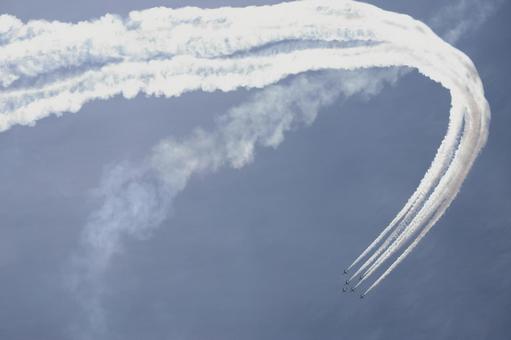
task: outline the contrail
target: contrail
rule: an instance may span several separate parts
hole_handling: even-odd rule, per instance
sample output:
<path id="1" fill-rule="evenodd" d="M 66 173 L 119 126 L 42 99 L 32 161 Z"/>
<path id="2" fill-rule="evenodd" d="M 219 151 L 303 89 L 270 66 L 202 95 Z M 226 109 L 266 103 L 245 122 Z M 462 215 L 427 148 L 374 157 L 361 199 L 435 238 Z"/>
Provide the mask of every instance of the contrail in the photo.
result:
<path id="1" fill-rule="evenodd" d="M 73 24 L 41 21 L 22 22 L 12 16 L 0 15 L 0 132 L 16 125 L 32 125 L 38 120 L 53 114 L 78 111 L 86 102 L 109 99 L 120 94 L 129 99 L 139 95 L 174 97 L 190 91 L 230 91 L 240 88 L 263 88 L 290 76 L 306 72 L 332 69 L 350 71 L 372 68 L 410 67 L 447 89 L 452 97 L 448 130 L 434 159 L 415 192 L 396 217 L 350 267 L 367 280 L 389 259 L 408 246 L 368 290 L 373 288 L 402 261 L 443 214 L 457 194 L 469 170 L 486 141 L 490 117 L 490 111 L 477 70 L 467 56 L 438 37 L 428 26 L 406 15 L 385 11 L 374 6 L 354 1 L 306 0 L 261 7 L 204 9 L 190 7 L 176 10 L 162 7 L 132 12 L 125 18 L 107 15 L 97 20 Z M 215 170 L 224 165 L 241 167 L 252 159 L 255 145 L 277 146 L 294 118 L 275 117 L 270 113 L 238 121 L 234 113 L 219 124 L 217 132 L 210 134 L 199 131 L 184 144 L 169 139 L 156 148 L 146 166 L 125 172 L 104 198 L 107 203 L 93 215 L 86 229 L 88 243 L 108 250 L 98 260 L 98 266 L 107 266 L 110 257 L 119 249 L 121 233 L 152 229 L 165 218 L 172 198 L 183 189 L 192 174 Z M 298 111 L 317 112 L 320 106 L 332 102 L 319 95 L 311 98 L 289 97 L 300 102 Z M 274 100 L 284 104 L 279 110 L 294 106 L 278 95 Z M 138 205 L 140 196 L 152 202 L 151 208 Z M 273 125 L 282 126 L 280 130 L 272 131 Z M 345 89 L 337 93 L 351 94 Z M 314 103 L 307 105 L 308 98 Z"/>
<path id="2" fill-rule="evenodd" d="M 332 104 L 340 95 L 349 96 L 359 93 L 366 97 L 377 94 L 385 83 L 394 83 L 399 75 L 398 70 L 390 69 L 377 72 L 361 71 L 326 71 L 294 77 L 287 83 L 269 86 L 254 95 L 245 103 L 230 110 L 218 118 L 214 128 L 209 131 L 198 129 L 186 139 L 166 138 L 154 147 L 148 159 L 138 164 L 122 163 L 108 168 L 96 193 L 101 203 L 100 207 L 91 215 L 85 228 L 83 249 L 73 264 L 71 288 L 77 294 L 89 316 L 89 330 L 96 332 L 89 337 L 95 338 L 105 329 L 101 300 L 104 274 L 108 268 L 114 255 L 122 250 L 122 238 L 126 236 L 138 238 L 145 237 L 167 217 L 172 201 L 186 186 L 193 175 L 213 172 L 224 166 L 240 168 L 254 160 L 256 146 L 277 147 L 283 140 L 286 132 L 296 127 L 312 124 L 322 107 Z"/>

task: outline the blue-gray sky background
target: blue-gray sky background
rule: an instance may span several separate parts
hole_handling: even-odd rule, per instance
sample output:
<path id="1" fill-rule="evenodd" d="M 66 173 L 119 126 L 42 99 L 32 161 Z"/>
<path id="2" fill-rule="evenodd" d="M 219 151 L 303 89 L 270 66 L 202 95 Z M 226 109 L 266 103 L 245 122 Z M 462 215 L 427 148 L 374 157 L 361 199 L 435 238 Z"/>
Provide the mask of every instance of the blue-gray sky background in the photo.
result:
<path id="1" fill-rule="evenodd" d="M 453 205 L 413 254 L 369 297 L 363 301 L 342 293 L 342 271 L 398 211 L 424 175 L 445 132 L 450 99 L 445 89 L 412 72 L 373 98 L 353 97 L 325 108 L 311 127 L 290 132 L 279 149 L 257 149 L 255 162 L 240 170 L 227 170 L 194 179 L 175 202 L 173 216 L 146 241 L 129 240 L 107 274 L 105 307 L 108 321 L 108 339 L 186 340 L 447 339 L 511 339 L 511 178 L 511 124 L 509 92 L 511 49 L 511 3 L 504 2 L 482 19 L 476 2 L 467 1 L 463 10 L 456 11 L 459 1 L 368 0 L 387 10 L 403 12 L 435 25 L 439 31 L 462 24 L 467 15 L 478 27 L 468 28 L 455 44 L 473 59 L 483 80 L 493 113 L 489 141 Z M 170 135 L 186 137 L 195 127 L 209 128 L 216 117 L 249 97 L 253 91 L 242 90 L 231 93 L 191 93 L 172 100 L 138 97 L 134 100 L 117 99 L 88 104 L 78 113 L 44 119 L 33 128 L 16 127 L 0 135 L 0 340 L 68 340 L 84 316 L 65 285 L 66 267 L 79 246 L 80 233 L 89 213 L 97 205 L 90 191 L 98 185 L 106 166 L 125 160 L 140 161 L 157 141 Z M 265 4 L 279 1 L 163 1 L 159 0 L 75 1 L 54 0 L 40 1 L 0 0 L 0 13 L 10 13 L 24 20 L 40 18 L 73 21 L 92 19 L 108 12 L 126 15 L 129 11 L 160 5 L 171 7 Z"/>

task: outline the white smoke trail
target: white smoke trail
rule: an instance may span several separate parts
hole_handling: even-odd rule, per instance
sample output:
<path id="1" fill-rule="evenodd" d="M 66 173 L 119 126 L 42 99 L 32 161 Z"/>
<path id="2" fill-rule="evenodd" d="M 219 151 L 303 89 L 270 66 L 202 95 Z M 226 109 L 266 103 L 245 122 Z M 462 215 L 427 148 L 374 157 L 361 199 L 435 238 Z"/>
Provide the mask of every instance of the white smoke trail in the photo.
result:
<path id="1" fill-rule="evenodd" d="M 354 287 L 358 287 L 388 259 L 403 247 L 416 233 L 421 227 L 425 229 L 419 235 L 406 250 L 370 287 L 364 294 L 376 286 L 404 259 L 424 236 L 434 223 L 427 224 L 428 228 L 424 225 L 424 221 L 416 218 L 413 224 L 409 226 L 410 220 L 403 219 L 404 214 L 410 217 L 417 215 L 417 210 L 424 202 L 426 195 L 422 195 L 422 199 L 417 200 L 417 190 L 409 200 L 403 209 L 378 237 L 348 268 L 349 270 L 362 260 L 367 254 L 371 252 L 384 237 L 394 228 L 400 219 L 399 225 L 385 241 L 372 255 L 350 278 L 347 282 L 351 282 L 355 277 L 361 277 Z M 460 0 L 453 4 L 448 6 L 430 20 L 433 27 L 439 30 L 444 38 L 451 43 L 455 43 L 465 34 L 478 28 L 504 3 L 500 0 L 494 0 L 483 3 L 470 0 Z M 457 117 L 461 120 L 462 112 L 458 115 L 451 115 L 451 117 Z M 437 151 L 441 152 L 444 142 Z M 462 125 L 458 122 L 457 126 L 461 129 Z M 409 207 L 416 211 L 410 212 Z M 451 149 L 449 157 L 453 156 Z M 441 212 L 435 221 L 443 214 Z M 429 176 L 427 173 L 423 181 Z M 444 167 L 441 172 L 447 171 Z M 451 158 L 443 157 L 447 160 Z"/>
<path id="2" fill-rule="evenodd" d="M 424 201 L 428 198 L 428 193 L 433 187 L 437 185 L 441 174 L 445 173 L 447 167 L 452 160 L 454 149 L 446 150 L 446 145 L 454 145 L 461 131 L 463 124 L 463 113 L 456 115 L 451 115 L 450 119 L 448 132 L 438 150 L 432 165 L 421 182 L 428 191 L 426 192 L 419 191 L 421 184 L 400 213 L 404 216 L 399 223 L 397 227 L 385 241 L 357 271 L 350 279 L 350 281 L 362 273 L 362 277 L 356 285 L 358 287 L 377 270 L 380 266 L 406 243 L 421 224 L 417 223 L 417 217 L 424 205 Z M 443 161 L 434 162 L 439 158 Z M 453 106 L 452 110 L 456 110 Z"/>
<path id="3" fill-rule="evenodd" d="M 246 103 L 219 117 L 214 130 L 208 131 L 197 129 L 191 137 L 178 141 L 172 138 L 161 141 L 153 150 L 149 159 L 139 165 L 122 163 L 107 171 L 97 192 L 102 205 L 91 216 L 85 228 L 84 249 L 74 262 L 72 289 L 78 294 L 89 317 L 87 329 L 95 332 L 89 338 L 98 338 L 105 328 L 101 298 L 103 285 L 101 281 L 112 260 L 113 255 L 121 250 L 123 237 L 145 237 L 166 218 L 174 198 L 182 190 L 193 175 L 215 171 L 222 166 L 241 168 L 253 159 L 256 146 L 277 147 L 283 140 L 285 132 L 297 126 L 311 124 L 315 119 L 320 108 L 331 104 L 339 95 L 350 96 L 359 93 L 368 96 L 378 93 L 386 82 L 393 83 L 398 77 L 398 70 L 381 70 L 377 72 L 360 71 L 356 72 L 334 72 L 298 76 L 287 84 L 269 86 L 254 96 Z"/>
<path id="4" fill-rule="evenodd" d="M 351 270 L 355 266 L 370 253 L 374 250 L 379 243 L 392 231 L 391 235 L 381 244 L 378 248 L 358 269 L 354 274 L 352 274 L 347 282 L 350 282 L 356 278 L 361 277 L 356 286 L 360 285 L 368 274 L 374 272 L 378 267 L 373 263 L 378 259 L 380 265 L 393 254 L 402 247 L 406 241 L 411 237 L 410 233 L 402 234 L 410 222 L 410 218 L 414 216 L 419 208 L 424 202 L 426 195 L 416 191 L 410 198 L 404 207 L 385 229 L 381 233 L 355 260 L 347 269 L 346 272 Z M 462 36 L 475 30 L 485 22 L 504 2 L 500 0 L 493 0 L 483 3 L 473 0 L 458 0 L 458 1 L 445 7 L 430 19 L 431 26 L 438 30 L 443 38 L 450 43 L 456 43 Z M 398 242 L 396 242 L 391 249 L 387 251 L 387 248 L 401 235 Z M 429 169 L 422 181 L 428 181 L 428 175 L 432 175 Z M 379 257 L 386 251 L 386 256 Z M 443 146 L 443 142 L 439 149 L 439 153 Z"/>
<path id="5" fill-rule="evenodd" d="M 466 175 L 486 140 L 490 113 L 477 71 L 468 57 L 436 36 L 426 25 L 408 16 L 385 11 L 373 6 L 353 1 L 307 0 L 271 6 L 206 10 L 191 8 L 175 10 L 160 8 L 130 13 L 129 18 L 124 19 L 109 15 L 95 21 L 72 24 L 38 21 L 25 24 L 10 16 L 0 16 L 0 132 L 17 124 L 32 125 L 37 120 L 52 114 L 78 111 L 87 101 L 110 98 L 119 94 L 131 99 L 138 94 L 172 97 L 192 90 L 215 91 L 230 91 L 241 87 L 260 88 L 274 83 L 288 76 L 312 70 L 333 69 L 350 70 L 399 66 L 411 67 L 450 90 L 452 104 L 448 131 L 428 171 L 410 200 L 378 240 L 367 249 L 356 263 L 371 252 L 386 235 L 390 234 L 364 267 L 371 266 L 364 279 L 368 277 L 420 230 L 420 235 L 411 248 L 444 212 L 457 193 Z M 172 164 L 178 161 L 184 164 L 176 169 L 165 162 L 152 161 L 158 170 L 166 174 L 164 182 L 171 192 L 160 193 L 158 187 L 148 192 L 128 183 L 121 183 L 119 190 L 129 197 L 141 195 L 171 196 L 182 189 L 191 173 L 214 169 L 225 163 L 241 167 L 252 153 L 255 144 L 272 145 L 257 138 L 251 143 L 226 148 L 227 140 L 197 133 L 193 140 L 194 149 L 204 147 L 204 159 L 191 161 L 188 157 L 190 150 L 170 141 L 158 148 L 156 154 L 174 153 Z M 116 251 L 115 235 L 100 228 L 97 233 L 106 237 L 90 238 L 108 250 L 105 259 Z M 250 129 L 242 130 L 258 122 L 249 121 L 231 131 L 243 141 Z M 130 214 L 136 217 L 146 214 L 139 206 L 129 203 Z M 148 226 L 156 225 L 165 217 L 163 213 L 149 218 Z M 112 202 L 112 207 L 124 207 L 122 195 Z M 112 225 L 111 230 L 124 229 L 123 223 Z M 99 225 L 104 224 L 101 211 L 96 217 Z M 105 208 L 105 217 L 117 209 Z M 210 150 L 205 145 L 213 145 L 219 149 Z M 268 122 L 277 124 L 269 115 Z M 281 134 L 272 137 L 280 141 Z M 408 254 L 408 249 L 398 261 Z"/>

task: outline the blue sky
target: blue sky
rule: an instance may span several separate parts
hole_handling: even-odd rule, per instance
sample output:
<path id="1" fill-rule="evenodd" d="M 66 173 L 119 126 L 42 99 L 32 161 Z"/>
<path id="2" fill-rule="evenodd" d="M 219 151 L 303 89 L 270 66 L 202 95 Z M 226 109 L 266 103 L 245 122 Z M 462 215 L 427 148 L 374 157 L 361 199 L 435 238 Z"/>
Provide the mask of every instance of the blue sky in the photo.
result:
<path id="1" fill-rule="evenodd" d="M 508 339 L 511 335 L 510 253 L 511 195 L 509 147 L 511 143 L 507 78 L 509 74 L 510 4 L 502 3 L 487 15 L 477 2 L 439 1 L 380 1 L 370 1 L 382 8 L 406 13 L 432 24 L 440 34 L 459 26 L 462 32 L 455 44 L 473 59 L 481 75 L 492 110 L 490 138 L 456 200 L 420 246 L 372 295 L 363 301 L 342 293 L 342 271 L 393 217 L 414 190 L 434 155 L 447 126 L 449 97 L 445 90 L 415 73 L 409 73 L 393 86 L 386 86 L 378 96 L 342 98 L 324 109 L 311 127 L 292 131 L 278 149 L 257 149 L 255 162 L 239 170 L 228 169 L 193 179 L 174 203 L 173 213 L 147 240 L 126 239 L 123 253 L 116 257 L 105 278 L 104 306 L 108 328 L 102 336 L 106 339 L 420 339 Z M 137 98 L 129 101 L 122 99 L 87 104 L 79 113 L 43 119 L 34 127 L 15 127 L 0 135 L 0 219 L 0 339 L 78 339 L 85 325 L 85 313 L 68 288 L 65 278 L 71 259 L 80 247 L 80 235 L 90 213 L 98 204 L 93 191 L 110 165 L 125 161 L 139 162 L 153 145 L 166 136 L 187 137 L 195 127 L 212 128 L 215 118 L 247 100 L 255 91 L 240 90 L 228 93 L 190 93 L 173 99 Z M 89 19 L 111 12 L 120 14 L 157 5 L 176 7 L 203 2 L 165 1 L 89 1 L 85 2 L 1 0 L 0 13 L 10 13 L 24 20 L 40 18 L 73 21 Z M 207 1 L 207 7 L 276 3 L 267 1 Z"/>

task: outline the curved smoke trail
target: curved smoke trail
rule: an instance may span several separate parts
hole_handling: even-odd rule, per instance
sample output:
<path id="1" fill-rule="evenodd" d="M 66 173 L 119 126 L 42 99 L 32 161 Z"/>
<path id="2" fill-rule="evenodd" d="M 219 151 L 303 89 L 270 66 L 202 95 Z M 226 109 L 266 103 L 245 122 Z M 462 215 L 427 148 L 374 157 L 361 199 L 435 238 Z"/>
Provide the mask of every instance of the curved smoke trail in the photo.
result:
<path id="1" fill-rule="evenodd" d="M 359 267 L 352 279 L 362 275 L 358 286 L 380 269 L 384 263 L 402 251 L 400 255 L 366 292 L 374 287 L 402 261 L 443 214 L 456 195 L 463 181 L 487 138 L 490 112 L 476 68 L 467 56 L 441 39 L 426 25 L 406 15 L 385 11 L 371 5 L 352 1 L 326 0 L 305 0 L 271 6 L 209 9 L 189 8 L 178 9 L 156 8 L 130 13 L 128 18 L 107 15 L 97 20 L 74 24 L 40 21 L 22 22 L 11 16 L 0 16 L 0 132 L 17 124 L 30 125 L 47 115 L 78 111 L 86 102 L 120 95 L 130 99 L 139 94 L 172 97 L 190 91 L 231 91 L 241 87 L 262 88 L 289 76 L 313 70 L 356 70 L 369 68 L 410 67 L 445 87 L 451 94 L 450 122 L 447 132 L 428 171 L 409 200 L 396 217 L 349 268 Z M 95 251 L 102 269 L 119 246 L 120 235 L 159 224 L 165 216 L 166 202 L 182 190 L 191 174 L 216 169 L 226 163 L 239 168 L 252 158 L 255 144 L 277 146 L 294 119 L 286 115 L 276 118 L 269 115 L 257 118 L 237 113 L 219 122 L 219 132 L 212 134 L 198 133 L 183 145 L 169 139 L 155 149 L 146 169 L 128 173 L 106 191 L 103 208 L 93 214 L 86 229 L 87 241 Z M 153 203 L 150 207 L 142 206 L 132 197 L 143 197 Z M 300 110 L 317 110 L 317 104 L 309 107 L 303 102 Z M 149 172 L 157 173 L 158 181 L 146 180 Z M 285 97 L 276 96 L 276 100 L 285 101 Z M 255 104 L 251 107 L 257 112 L 260 107 Z M 325 97 L 317 103 L 330 102 Z M 274 124 L 281 124 L 276 131 Z"/>

